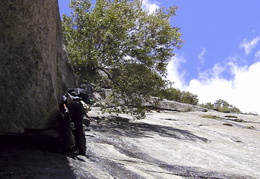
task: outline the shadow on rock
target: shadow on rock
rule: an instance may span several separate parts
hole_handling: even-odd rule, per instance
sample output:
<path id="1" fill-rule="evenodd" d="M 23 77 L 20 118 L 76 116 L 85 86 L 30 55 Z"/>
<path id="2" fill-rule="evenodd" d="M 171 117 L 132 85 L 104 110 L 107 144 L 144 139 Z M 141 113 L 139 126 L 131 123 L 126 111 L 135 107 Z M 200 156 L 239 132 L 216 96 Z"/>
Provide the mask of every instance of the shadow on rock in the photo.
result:
<path id="1" fill-rule="evenodd" d="M 0 135 L 0 141 L 1 139 L 0 148 L 0 159 L 1 157 L 0 166 L 0 178 L 10 178 L 8 179 L 17 178 L 52 178 L 56 179 L 61 178 L 76 178 L 70 168 L 69 163 L 65 155 L 55 152 L 60 147 L 61 143 L 57 138 L 53 138 L 48 136 L 36 135 Z"/>
<path id="2" fill-rule="evenodd" d="M 118 159 L 106 158 L 101 155 L 95 154 L 96 150 L 92 152 L 91 156 L 96 160 L 95 162 L 105 168 L 110 174 L 116 178 L 124 178 L 119 174 L 117 172 L 118 170 L 126 172 L 124 174 L 125 176 L 127 175 L 132 177 L 125 177 L 126 178 L 143 178 L 133 171 L 127 170 L 129 169 L 123 166 L 133 165 L 145 165 L 148 167 L 143 171 L 152 175 L 160 173 L 161 177 L 166 176 L 172 175 L 173 179 L 176 175 L 177 176 L 185 178 L 209 178 L 213 179 L 232 178 L 253 178 L 251 177 L 219 172 L 212 170 L 208 170 L 203 168 L 169 164 L 166 162 L 153 156 L 131 143 L 124 139 L 124 137 L 135 138 L 146 138 L 148 137 L 153 138 L 157 135 L 164 137 L 174 138 L 180 140 L 188 140 L 194 142 L 208 142 L 208 139 L 200 137 L 191 133 L 190 131 L 178 129 L 172 127 L 152 124 L 137 122 L 132 122 L 127 118 L 123 118 L 115 116 L 105 120 L 99 121 L 99 123 L 90 126 L 97 132 L 96 137 L 92 138 L 93 142 L 107 144 L 114 147 L 117 151 L 123 154 L 124 158 Z M 157 170 L 152 168 L 157 168 L 161 168 Z M 107 168 L 105 167 L 110 166 Z"/>
<path id="3" fill-rule="evenodd" d="M 115 117 L 112 117 L 108 120 L 102 121 L 99 126 L 96 126 L 95 129 L 97 131 L 113 134 L 127 137 L 136 138 L 145 137 L 149 137 L 152 135 L 159 135 L 163 137 L 169 137 L 181 140 L 188 140 L 196 142 L 197 141 L 208 142 L 208 139 L 195 135 L 189 131 L 175 128 L 167 126 L 152 124 L 137 122 L 130 122 L 130 120 L 131 119 L 114 116 Z"/>

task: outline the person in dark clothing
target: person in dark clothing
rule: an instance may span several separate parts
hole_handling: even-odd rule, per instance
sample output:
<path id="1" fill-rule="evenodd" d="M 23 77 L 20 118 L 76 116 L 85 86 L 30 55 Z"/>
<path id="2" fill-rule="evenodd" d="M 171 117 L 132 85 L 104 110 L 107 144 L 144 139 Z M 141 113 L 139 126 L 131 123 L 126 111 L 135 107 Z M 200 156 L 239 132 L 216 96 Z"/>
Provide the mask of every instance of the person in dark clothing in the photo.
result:
<path id="1" fill-rule="evenodd" d="M 83 118 L 85 111 L 83 110 L 85 110 L 83 106 L 84 102 L 82 102 L 80 97 L 76 96 L 72 96 L 70 93 L 66 93 L 61 99 L 59 106 L 60 107 L 61 117 L 60 125 L 61 131 L 61 135 L 63 139 L 65 148 L 64 146 L 60 151 L 63 152 L 71 152 L 75 153 L 77 152 L 81 155 L 85 155 L 86 151 L 86 145 L 85 130 L 83 124 Z M 74 123 L 74 127 L 72 127 L 71 123 Z"/>

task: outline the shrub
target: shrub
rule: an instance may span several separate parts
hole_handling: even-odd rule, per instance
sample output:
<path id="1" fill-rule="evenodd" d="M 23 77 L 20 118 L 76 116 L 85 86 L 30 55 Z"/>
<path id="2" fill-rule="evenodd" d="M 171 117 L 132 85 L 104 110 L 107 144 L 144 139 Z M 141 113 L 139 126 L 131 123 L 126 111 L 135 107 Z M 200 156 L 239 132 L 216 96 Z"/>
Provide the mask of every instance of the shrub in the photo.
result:
<path id="1" fill-rule="evenodd" d="M 178 90 L 180 89 L 172 88 L 166 88 L 168 89 L 164 89 L 159 92 L 155 93 L 157 94 L 152 94 L 155 96 L 160 97 L 164 99 L 171 100 L 188 104 L 197 105 L 198 103 L 198 96 L 189 92 Z"/>
<path id="2" fill-rule="evenodd" d="M 204 118 L 217 119 L 221 119 L 221 118 L 215 115 L 201 115 L 200 117 Z"/>
<path id="3" fill-rule="evenodd" d="M 217 100 L 216 100 L 214 104 L 210 103 L 201 104 L 201 106 L 206 108 L 215 110 L 220 112 L 231 113 L 243 113 L 238 108 L 232 105 L 231 105 L 227 102 L 221 99 Z"/>

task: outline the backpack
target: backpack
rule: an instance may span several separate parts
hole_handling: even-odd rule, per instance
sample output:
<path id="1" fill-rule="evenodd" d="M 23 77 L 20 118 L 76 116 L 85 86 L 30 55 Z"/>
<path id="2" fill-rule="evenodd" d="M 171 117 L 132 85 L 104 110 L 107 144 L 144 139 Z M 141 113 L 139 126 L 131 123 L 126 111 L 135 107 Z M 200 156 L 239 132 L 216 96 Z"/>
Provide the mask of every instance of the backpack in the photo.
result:
<path id="1" fill-rule="evenodd" d="M 84 100 L 84 103 L 89 104 L 93 104 L 93 95 L 92 88 L 88 88 L 90 89 L 86 88 L 87 89 L 80 88 L 72 88 L 68 90 L 68 93 L 74 97 L 80 97 L 83 102 Z"/>

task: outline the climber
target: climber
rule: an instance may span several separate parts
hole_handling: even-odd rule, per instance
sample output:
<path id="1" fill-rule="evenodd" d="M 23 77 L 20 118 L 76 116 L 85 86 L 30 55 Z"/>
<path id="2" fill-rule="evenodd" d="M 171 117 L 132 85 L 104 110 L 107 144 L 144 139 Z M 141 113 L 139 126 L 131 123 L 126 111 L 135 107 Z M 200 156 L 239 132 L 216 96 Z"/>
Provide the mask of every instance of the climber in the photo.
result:
<path id="1" fill-rule="evenodd" d="M 87 96 L 86 90 L 79 88 L 74 88 L 69 90 L 66 94 L 62 96 L 59 106 L 61 115 L 60 127 L 61 129 L 61 135 L 63 139 L 64 143 L 64 147 L 58 151 L 65 153 L 68 152 L 77 153 L 81 155 L 85 155 L 86 153 L 86 146 L 85 129 L 83 125 L 83 117 L 90 108 L 89 105 L 91 103 L 91 99 Z M 71 123 L 74 123 L 74 127 L 72 127 Z"/>

